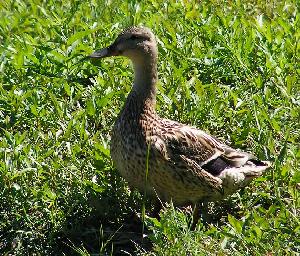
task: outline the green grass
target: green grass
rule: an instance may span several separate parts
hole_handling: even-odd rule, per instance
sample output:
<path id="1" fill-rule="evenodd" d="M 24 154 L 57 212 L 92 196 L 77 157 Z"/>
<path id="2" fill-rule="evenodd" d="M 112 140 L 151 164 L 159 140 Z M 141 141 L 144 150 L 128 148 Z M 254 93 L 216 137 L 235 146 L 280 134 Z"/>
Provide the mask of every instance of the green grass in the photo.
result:
<path id="1" fill-rule="evenodd" d="M 194 3 L 189 1 L 120 1 L 16 1 L 3 0 L 0 4 L 0 150 L 0 255 L 101 255 L 118 253 L 121 249 L 135 254 L 156 255 L 295 255 L 300 253 L 300 46 L 300 6 L 298 1 L 203 1 Z M 141 225 L 132 223 L 132 212 L 141 212 L 143 201 L 140 194 L 130 190 L 113 166 L 109 155 L 110 129 L 131 87 L 132 73 L 129 60 L 121 58 L 109 59 L 94 64 L 83 58 L 95 50 L 111 43 L 120 31 L 133 24 L 142 24 L 151 28 L 157 36 L 159 47 L 159 78 L 158 111 L 162 116 L 197 126 L 217 136 L 234 147 L 239 147 L 273 163 L 272 170 L 242 191 L 223 201 L 210 205 L 209 212 L 210 221 L 205 225 L 200 222 L 195 232 L 188 229 L 192 217 L 169 205 L 161 214 L 161 220 L 146 218 L 147 234 L 152 246 L 139 243 L 129 245 L 130 234 L 134 234 L 136 241 L 141 241 Z M 151 205 L 147 203 L 146 210 L 150 211 Z"/>

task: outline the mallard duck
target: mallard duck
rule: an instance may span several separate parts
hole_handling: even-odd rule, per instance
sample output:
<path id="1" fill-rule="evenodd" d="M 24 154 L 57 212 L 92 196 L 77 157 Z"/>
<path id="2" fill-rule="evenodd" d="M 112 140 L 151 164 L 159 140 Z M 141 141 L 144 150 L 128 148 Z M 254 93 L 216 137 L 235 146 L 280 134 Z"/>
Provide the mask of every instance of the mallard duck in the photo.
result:
<path id="1" fill-rule="evenodd" d="M 131 60 L 134 68 L 134 80 L 132 89 L 127 98 L 124 106 L 119 114 L 112 131 L 111 144 L 111 157 L 116 167 L 128 182 L 130 186 L 159 198 L 163 201 L 171 201 L 176 205 L 186 205 L 201 202 L 208 202 L 222 199 L 230 195 L 246 185 L 255 178 L 262 175 L 270 166 L 269 162 L 259 160 L 252 155 L 226 145 L 214 137 L 199 129 L 174 121 L 159 117 L 155 110 L 156 104 L 156 84 L 158 79 L 157 68 L 158 50 L 154 34 L 147 27 L 130 27 L 122 32 L 111 45 L 106 48 L 96 51 L 88 57 L 93 58 L 103 58 L 111 56 L 125 56 Z"/>

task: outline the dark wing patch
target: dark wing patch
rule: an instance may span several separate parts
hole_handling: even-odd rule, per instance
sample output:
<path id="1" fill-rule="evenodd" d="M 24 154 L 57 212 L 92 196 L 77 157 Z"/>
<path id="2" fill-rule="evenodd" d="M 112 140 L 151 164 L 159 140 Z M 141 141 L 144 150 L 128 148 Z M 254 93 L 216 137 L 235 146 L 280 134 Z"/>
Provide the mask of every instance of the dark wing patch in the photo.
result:
<path id="1" fill-rule="evenodd" d="M 202 166 L 203 169 L 208 172 L 214 176 L 218 176 L 222 171 L 228 167 L 232 167 L 231 166 L 226 160 L 222 159 L 222 157 L 218 157 L 210 161 L 203 165 Z"/>
<path id="2" fill-rule="evenodd" d="M 222 155 L 218 157 L 214 159 L 213 159 L 202 166 L 203 169 L 208 172 L 214 176 L 218 176 L 221 172 L 227 168 L 229 168 L 236 167 L 234 162 L 229 157 L 228 159 L 226 155 Z M 257 159 L 250 159 L 245 163 L 248 164 L 258 166 L 267 166 L 267 164 Z M 248 155 L 247 154 L 246 152 L 244 157 Z"/>

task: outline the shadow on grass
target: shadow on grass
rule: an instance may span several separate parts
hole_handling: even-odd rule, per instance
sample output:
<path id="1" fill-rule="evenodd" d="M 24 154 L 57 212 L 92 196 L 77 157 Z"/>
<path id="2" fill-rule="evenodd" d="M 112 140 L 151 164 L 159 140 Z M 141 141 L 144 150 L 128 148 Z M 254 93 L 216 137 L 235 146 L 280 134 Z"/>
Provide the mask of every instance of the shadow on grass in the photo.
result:
<path id="1" fill-rule="evenodd" d="M 116 191 L 110 191 L 104 195 L 94 194 L 90 197 L 89 202 L 92 206 L 92 210 L 90 214 L 79 222 L 71 218 L 67 220 L 68 223 L 61 237 L 60 245 L 61 251 L 67 255 L 73 255 L 76 251 L 80 255 L 135 255 L 137 251 L 142 252 L 151 251 L 153 246 L 152 241 L 148 238 L 152 231 L 143 226 L 142 218 L 140 216 L 142 200 L 141 196 L 138 192 L 133 192 L 129 195 L 121 191 L 119 187 Z M 239 206 L 232 200 L 225 201 L 210 204 L 205 215 L 205 225 L 221 225 L 226 222 L 228 214 L 238 217 L 239 213 Z M 146 209 L 151 210 L 152 206 L 150 201 L 146 201 Z M 191 219 L 192 214 L 187 214 L 187 219 Z M 123 194 L 124 198 L 118 197 Z"/>
<path id="2" fill-rule="evenodd" d="M 142 207 L 142 199 L 140 194 L 136 192 L 130 192 L 127 186 L 123 180 L 116 174 L 110 177 L 112 186 L 102 193 L 93 192 L 89 193 L 89 197 L 86 202 L 90 207 L 91 211 L 85 217 L 76 219 L 76 216 L 68 217 L 64 229 L 61 233 L 57 249 L 66 255 L 126 255 L 134 254 L 137 250 L 144 251 L 151 251 L 152 245 L 147 235 L 149 232 L 143 225 L 140 214 Z M 146 208 L 151 208 L 151 201 L 146 201 Z"/>
<path id="3" fill-rule="evenodd" d="M 91 255 L 123 255 L 127 253 L 129 255 L 134 254 L 138 248 L 143 251 L 149 251 L 152 247 L 151 241 L 144 235 L 150 232 L 145 229 L 142 233 L 143 227 L 142 222 L 135 216 L 128 214 L 123 220 L 116 223 L 114 223 L 107 219 L 106 220 L 100 219 L 96 216 L 91 216 L 83 222 L 79 230 L 69 230 L 67 236 L 67 240 L 62 242 L 68 245 L 63 252 L 67 255 L 75 251 L 83 250 L 87 251 Z"/>

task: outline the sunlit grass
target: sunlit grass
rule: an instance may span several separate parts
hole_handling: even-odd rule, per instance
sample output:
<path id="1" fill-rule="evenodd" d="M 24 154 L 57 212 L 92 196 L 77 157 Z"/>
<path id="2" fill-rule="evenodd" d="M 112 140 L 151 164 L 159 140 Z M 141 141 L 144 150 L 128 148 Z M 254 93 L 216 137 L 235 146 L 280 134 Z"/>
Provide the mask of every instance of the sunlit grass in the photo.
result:
<path id="1" fill-rule="evenodd" d="M 3 0 L 0 4 L 0 143 L 0 218 L 0 254 L 21 255 L 78 254 L 82 255 L 112 253 L 122 250 L 143 252 L 143 245 L 135 245 L 124 239 L 130 232 L 140 236 L 141 228 L 132 231 L 132 212 L 141 212 L 142 196 L 136 192 L 131 192 L 112 165 L 109 152 L 110 129 L 131 88 L 132 72 L 129 61 L 123 58 L 109 59 L 96 63 L 89 62 L 84 57 L 97 49 L 109 44 L 123 28 L 135 24 L 142 24 L 151 28 L 157 37 L 159 48 L 158 112 L 162 116 L 199 127 L 227 142 L 234 147 L 239 147 L 273 163 L 272 171 L 229 199 L 210 206 L 210 223 L 206 225 L 200 223 L 195 231 L 189 230 L 190 216 L 169 206 L 162 212 L 161 220 L 145 218 L 153 248 L 143 253 L 151 255 L 281 255 L 300 252 L 300 201 L 299 197 L 300 171 L 300 117 L 299 40 L 300 17 L 298 1 L 244 2 L 203 1 L 194 3 L 187 1 L 170 2 L 158 1 L 131 2 L 121 1 L 92 1 L 88 3 L 77 1 L 13 1 Z"/>

